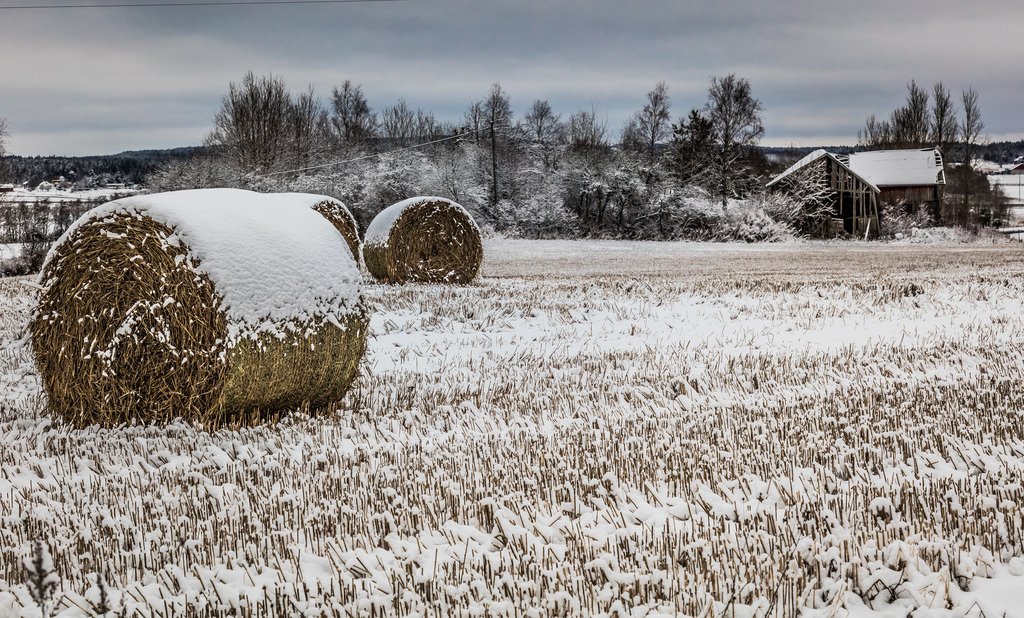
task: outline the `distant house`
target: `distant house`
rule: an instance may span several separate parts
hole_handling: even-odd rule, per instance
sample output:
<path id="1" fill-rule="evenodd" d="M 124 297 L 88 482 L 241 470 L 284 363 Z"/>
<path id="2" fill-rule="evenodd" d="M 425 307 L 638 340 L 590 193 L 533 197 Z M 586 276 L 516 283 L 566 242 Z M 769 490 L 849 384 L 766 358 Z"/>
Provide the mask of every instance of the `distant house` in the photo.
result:
<path id="1" fill-rule="evenodd" d="M 1012 174 L 1024 174 L 1024 161 L 1011 166 L 1007 169 L 1007 173 Z"/>
<path id="2" fill-rule="evenodd" d="M 10 193 L 14 191 L 14 185 L 12 184 L 0 184 L 0 193 Z"/>
<path id="3" fill-rule="evenodd" d="M 832 235 L 842 232 L 853 234 L 877 233 L 879 229 L 878 207 L 880 203 L 926 205 L 936 209 L 941 202 L 945 180 L 942 157 L 937 148 L 925 149 L 871 151 L 839 155 L 822 150 L 816 150 L 795 163 L 768 183 L 768 187 L 795 188 L 793 183 L 806 183 L 809 179 L 826 180 L 829 191 L 833 192 L 834 216 L 825 234 Z"/>

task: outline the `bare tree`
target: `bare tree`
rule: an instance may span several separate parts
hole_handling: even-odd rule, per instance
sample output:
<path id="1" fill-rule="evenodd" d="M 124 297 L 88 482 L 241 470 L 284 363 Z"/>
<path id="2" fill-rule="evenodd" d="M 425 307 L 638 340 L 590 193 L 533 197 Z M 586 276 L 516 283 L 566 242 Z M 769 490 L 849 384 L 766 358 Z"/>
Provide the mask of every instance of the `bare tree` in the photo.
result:
<path id="1" fill-rule="evenodd" d="M 885 120 L 878 120 L 873 113 L 867 117 L 864 129 L 858 131 L 858 146 L 867 150 L 874 150 L 888 147 L 892 142 L 892 128 L 889 122 Z"/>
<path id="2" fill-rule="evenodd" d="M 931 142 L 939 148 L 944 160 L 949 151 L 949 147 L 956 139 L 958 128 L 953 101 L 949 92 L 941 82 L 937 82 L 933 87 L 931 115 Z"/>
<path id="3" fill-rule="evenodd" d="M 545 170 L 550 170 L 554 168 L 557 155 L 557 149 L 564 137 L 564 129 L 560 115 L 554 114 L 548 100 L 535 100 L 528 114 L 524 117 L 523 124 L 530 140 L 539 152 L 541 161 Z"/>
<path id="4" fill-rule="evenodd" d="M 207 144 L 223 149 L 228 158 L 244 172 L 272 170 L 281 160 L 287 146 L 290 99 L 282 78 L 271 76 L 257 78 L 250 70 L 240 84 L 230 83 L 228 93 L 222 100 L 221 107 L 215 117 L 213 130 L 206 140 Z"/>
<path id="5" fill-rule="evenodd" d="M 413 137 L 416 127 L 416 115 L 409 109 L 405 100 L 400 98 L 397 105 L 386 107 L 381 114 L 381 128 L 383 136 L 393 142 L 403 146 Z"/>
<path id="6" fill-rule="evenodd" d="M 9 137 L 7 120 L 3 117 L 0 117 L 0 180 L 5 179 L 7 173 L 6 164 L 3 158 L 6 154 L 6 148 L 8 137 Z"/>
<path id="7" fill-rule="evenodd" d="M 982 120 L 977 93 L 972 87 L 962 93 L 963 118 L 960 128 L 960 136 L 964 149 L 964 160 L 967 165 L 971 165 L 982 136 L 985 126 Z"/>
<path id="8" fill-rule="evenodd" d="M 221 156 L 243 174 L 303 167 L 315 161 L 327 152 L 330 144 L 328 120 L 326 112 L 312 87 L 292 98 L 282 78 L 271 76 L 257 78 L 250 71 L 239 84 L 232 82 L 214 121 L 214 128 L 206 140 L 207 145 L 215 147 Z M 169 181 L 185 168 L 179 166 L 168 179 Z M 224 179 L 223 169 L 212 175 Z"/>
<path id="9" fill-rule="evenodd" d="M 929 137 L 931 125 L 928 104 L 929 94 L 912 80 L 908 87 L 908 92 L 905 105 L 893 111 L 890 123 L 892 130 L 892 137 L 893 145 L 898 148 L 919 148 L 925 145 Z"/>
<path id="10" fill-rule="evenodd" d="M 479 145 L 485 130 L 485 118 L 483 101 L 477 101 L 470 104 L 465 112 L 464 119 L 465 125 L 470 133 L 473 135 L 474 141 Z"/>
<path id="11" fill-rule="evenodd" d="M 309 165 L 327 153 L 329 147 L 330 135 L 328 116 L 311 85 L 308 90 L 290 101 L 287 114 L 288 144 L 290 158 L 289 165 L 298 168 Z"/>
<path id="12" fill-rule="evenodd" d="M 636 127 L 637 131 L 649 160 L 653 161 L 657 144 L 666 140 L 670 133 L 670 101 L 667 84 L 660 80 L 653 89 L 647 93 L 647 101 L 641 110 L 635 114 Z"/>
<path id="13" fill-rule="evenodd" d="M 423 142 L 436 139 L 445 132 L 444 128 L 438 123 L 433 113 L 425 111 L 417 108 L 413 126 L 413 138 L 419 142 Z M 450 134 L 456 133 L 458 129 L 453 129 Z"/>
<path id="14" fill-rule="evenodd" d="M 512 113 L 510 97 L 503 89 L 499 83 L 493 83 L 487 97 L 483 102 L 483 111 L 484 119 L 493 127 L 495 131 L 503 131 L 509 129 L 512 124 Z"/>
<path id="15" fill-rule="evenodd" d="M 929 109 L 929 94 L 912 80 L 908 85 L 907 97 L 904 105 L 892 111 L 888 120 L 878 120 L 874 114 L 868 116 L 864 129 L 858 132 L 858 145 L 869 150 L 892 148 L 919 148 L 931 145 L 941 145 L 935 140 L 940 134 L 946 143 L 952 138 L 951 131 L 955 133 L 955 122 L 948 93 L 940 81 L 932 88 L 937 100 Z"/>
<path id="16" fill-rule="evenodd" d="M 708 92 L 708 99 L 703 111 L 711 122 L 717 147 L 712 168 L 714 193 L 721 199 L 723 206 L 727 204 L 730 197 L 737 197 L 742 187 L 744 178 L 749 171 L 743 162 L 744 150 L 756 145 L 765 132 L 761 116 L 763 108 L 761 102 L 753 97 L 749 80 L 730 74 L 724 77 L 712 79 Z"/>
<path id="17" fill-rule="evenodd" d="M 973 163 L 978 146 L 981 141 L 984 128 L 978 101 L 978 94 L 972 87 L 962 93 L 963 118 L 960 127 L 960 139 L 962 146 L 964 159 L 961 167 L 962 181 L 962 204 L 959 217 L 961 225 L 966 223 L 971 209 L 972 194 L 976 192 L 974 187 L 976 180 L 973 168 Z"/>
<path id="18" fill-rule="evenodd" d="M 645 141 L 636 114 L 632 114 L 624 123 L 620 133 L 619 142 L 619 146 L 623 151 L 635 153 L 645 152 Z"/>
<path id="19" fill-rule="evenodd" d="M 595 108 L 588 110 L 581 110 L 571 115 L 568 124 L 568 143 L 571 153 L 581 156 L 585 159 L 592 159 L 607 152 L 609 148 L 607 133 L 607 122 L 598 119 Z"/>
<path id="20" fill-rule="evenodd" d="M 0 157 L 6 156 L 6 148 L 7 140 L 9 136 L 8 129 L 8 124 L 6 118 L 0 116 Z"/>
<path id="21" fill-rule="evenodd" d="M 343 146 L 359 148 L 365 146 L 367 141 L 376 135 L 378 122 L 362 91 L 361 86 L 353 84 L 350 80 L 345 80 L 341 86 L 333 89 L 331 101 L 333 114 L 331 121 L 337 138 Z"/>
<path id="22" fill-rule="evenodd" d="M 500 198 L 499 187 L 499 150 L 504 150 L 510 141 L 512 125 L 512 114 L 510 98 L 499 83 L 493 83 L 487 98 L 483 102 L 483 118 L 487 124 L 486 128 L 489 140 L 491 160 L 490 173 L 491 187 L 490 204 L 492 208 L 496 207 Z"/>

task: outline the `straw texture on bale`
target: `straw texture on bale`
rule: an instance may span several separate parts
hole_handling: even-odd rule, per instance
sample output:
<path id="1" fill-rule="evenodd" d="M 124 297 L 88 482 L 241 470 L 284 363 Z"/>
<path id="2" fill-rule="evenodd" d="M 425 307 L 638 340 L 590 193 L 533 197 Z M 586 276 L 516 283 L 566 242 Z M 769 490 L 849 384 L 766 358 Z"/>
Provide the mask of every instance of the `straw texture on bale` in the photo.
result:
<path id="1" fill-rule="evenodd" d="M 472 280 L 478 273 L 483 257 L 483 248 L 479 229 L 470 215 L 461 205 L 443 198 L 433 197 L 418 197 L 394 204 L 377 215 L 368 227 L 363 246 L 364 265 L 377 280 L 388 283 L 414 282 L 464 284 Z"/>
<path id="2" fill-rule="evenodd" d="M 313 209 L 325 217 L 337 230 L 343 237 L 351 250 L 353 258 L 358 261 L 360 254 L 360 242 L 357 223 L 354 217 L 345 205 L 335 199 L 325 198 L 313 204 Z"/>
<path id="3" fill-rule="evenodd" d="M 228 279 L 204 271 L 202 256 L 196 256 L 175 227 L 145 214 L 145 209 L 116 209 L 107 204 L 99 215 L 87 215 L 52 249 L 40 277 L 42 291 L 29 327 L 35 359 L 52 410 L 77 427 L 95 424 L 109 426 L 132 422 L 167 422 L 179 417 L 211 427 L 223 424 L 249 424 L 298 407 L 318 409 L 340 400 L 353 380 L 365 350 L 367 317 L 359 295 L 346 311 L 301 313 L 276 323 L 269 317 L 256 328 L 241 322 L 224 300 Z M 341 240 L 330 230 L 335 253 L 348 253 Z"/>

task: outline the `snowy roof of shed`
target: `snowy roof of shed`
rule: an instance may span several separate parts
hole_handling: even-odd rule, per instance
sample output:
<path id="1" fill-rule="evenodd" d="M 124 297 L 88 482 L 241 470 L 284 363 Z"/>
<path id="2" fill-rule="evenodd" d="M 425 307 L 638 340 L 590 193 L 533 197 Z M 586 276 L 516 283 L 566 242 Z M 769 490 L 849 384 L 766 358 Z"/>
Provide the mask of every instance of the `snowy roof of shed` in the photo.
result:
<path id="1" fill-rule="evenodd" d="M 767 186 L 772 186 L 786 177 L 824 157 L 832 160 L 851 174 L 866 184 L 873 190 L 877 192 L 879 189 L 869 180 L 865 178 L 854 170 L 837 156 L 822 149 L 818 149 L 813 151 L 796 162 L 769 182 Z"/>
<path id="2" fill-rule="evenodd" d="M 937 149 L 929 148 L 928 149 L 886 150 L 853 153 L 847 156 L 848 168 L 878 187 L 935 185 L 945 183 L 941 154 Z"/>

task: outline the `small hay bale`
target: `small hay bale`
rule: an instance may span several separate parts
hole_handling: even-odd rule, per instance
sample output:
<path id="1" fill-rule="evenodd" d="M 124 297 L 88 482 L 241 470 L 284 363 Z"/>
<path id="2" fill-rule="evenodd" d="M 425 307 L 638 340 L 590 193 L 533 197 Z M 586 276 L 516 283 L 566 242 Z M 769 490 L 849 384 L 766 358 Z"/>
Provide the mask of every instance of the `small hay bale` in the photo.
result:
<path id="1" fill-rule="evenodd" d="M 52 410 L 76 426 L 99 424 L 109 426 L 133 421 L 166 422 L 179 417 L 211 427 L 225 423 L 247 424 L 277 412 L 301 407 L 322 408 L 341 399 L 355 375 L 365 349 L 368 321 L 360 295 L 358 266 L 335 229 L 314 207 L 317 202 L 290 194 L 267 195 L 231 189 L 212 189 L 139 196 L 111 202 L 86 213 L 52 248 L 39 278 L 43 290 L 29 326 L 35 358 Z"/>
<path id="2" fill-rule="evenodd" d="M 457 203 L 438 197 L 416 197 L 395 204 L 381 211 L 367 228 L 363 246 L 363 260 L 368 270 L 377 280 L 388 283 L 418 282 L 463 284 L 472 280 L 478 273 L 483 257 L 483 248 L 479 230 L 469 213 Z"/>
<path id="3" fill-rule="evenodd" d="M 342 202 L 330 197 L 310 194 L 297 194 L 300 198 L 311 199 L 314 203 L 313 208 L 327 219 L 337 230 L 342 235 L 349 247 L 355 260 L 359 261 L 360 251 L 360 241 L 357 221 L 348 209 Z"/>

